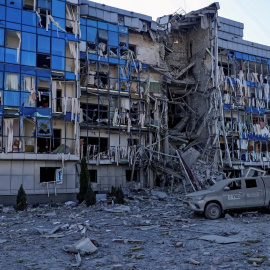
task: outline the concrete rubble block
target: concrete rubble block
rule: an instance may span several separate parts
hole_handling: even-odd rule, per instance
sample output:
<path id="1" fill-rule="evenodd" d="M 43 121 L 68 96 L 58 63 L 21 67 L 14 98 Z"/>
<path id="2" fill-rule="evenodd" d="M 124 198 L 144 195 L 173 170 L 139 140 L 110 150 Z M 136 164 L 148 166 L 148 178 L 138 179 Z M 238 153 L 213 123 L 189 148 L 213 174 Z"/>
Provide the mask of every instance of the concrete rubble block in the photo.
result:
<path id="1" fill-rule="evenodd" d="M 202 240 L 203 240 L 215 243 L 222 244 L 238 243 L 242 241 L 239 240 L 234 238 L 229 237 L 225 237 L 216 235 L 206 235 L 202 236 L 197 239 Z"/>
<path id="2" fill-rule="evenodd" d="M 225 219 L 232 221 L 234 220 L 232 216 L 227 213 L 225 216 Z"/>
<path id="3" fill-rule="evenodd" d="M 72 253 L 80 253 L 81 255 L 90 254 L 91 254 L 97 251 L 98 249 L 92 242 L 88 237 L 85 237 L 75 243 L 76 244 L 70 245 L 65 245 L 63 249 L 64 249 L 64 251 Z"/>
<path id="4" fill-rule="evenodd" d="M 166 193 L 164 192 L 152 190 L 152 192 L 151 190 L 152 195 L 156 196 L 160 199 L 166 199 L 168 197 Z"/>
<path id="5" fill-rule="evenodd" d="M 123 270 L 123 265 L 119 264 L 115 264 L 117 265 L 113 265 L 112 270 Z"/>
<path id="6" fill-rule="evenodd" d="M 246 261 L 250 264 L 254 264 L 255 262 L 256 265 L 261 264 L 263 263 L 265 259 L 263 258 L 250 258 Z"/>
<path id="7" fill-rule="evenodd" d="M 191 264 L 196 265 L 200 266 L 198 265 L 202 265 L 202 263 L 194 259 L 190 258 L 189 260 L 188 258 L 188 262 Z"/>
<path id="8" fill-rule="evenodd" d="M 223 264 L 222 263 L 222 258 L 218 257 L 217 257 L 213 259 L 213 263 L 217 265 Z"/>
<path id="9" fill-rule="evenodd" d="M 117 213 L 130 212 L 131 210 L 129 206 L 119 205 L 121 206 L 117 206 L 113 208 L 105 208 L 104 211 L 112 213 Z"/>
<path id="10" fill-rule="evenodd" d="M 189 148 L 186 152 L 182 153 L 181 154 L 182 157 L 188 166 L 190 167 L 195 164 L 200 156 L 200 152 L 199 152 L 195 149 L 191 147 L 192 148 Z"/>

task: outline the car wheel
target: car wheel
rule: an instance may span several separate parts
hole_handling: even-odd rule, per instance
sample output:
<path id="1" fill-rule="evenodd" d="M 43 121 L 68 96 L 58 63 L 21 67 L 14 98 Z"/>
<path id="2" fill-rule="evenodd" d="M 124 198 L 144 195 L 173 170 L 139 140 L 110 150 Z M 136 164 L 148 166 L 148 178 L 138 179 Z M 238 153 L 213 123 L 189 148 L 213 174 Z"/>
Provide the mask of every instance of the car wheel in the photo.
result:
<path id="1" fill-rule="evenodd" d="M 211 203 L 207 205 L 205 209 L 205 217 L 212 220 L 217 219 L 221 216 L 221 207 L 216 203 Z"/>

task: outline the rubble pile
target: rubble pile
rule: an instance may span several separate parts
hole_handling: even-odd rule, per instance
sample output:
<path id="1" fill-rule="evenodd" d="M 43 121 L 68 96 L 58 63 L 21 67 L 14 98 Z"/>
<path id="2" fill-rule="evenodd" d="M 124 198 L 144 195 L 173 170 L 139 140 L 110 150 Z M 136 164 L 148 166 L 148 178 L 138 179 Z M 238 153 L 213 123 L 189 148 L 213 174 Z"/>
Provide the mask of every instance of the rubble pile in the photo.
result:
<path id="1" fill-rule="evenodd" d="M 226 218 L 210 221 L 183 208 L 181 195 L 170 195 L 159 190 L 144 190 L 144 191 L 129 193 L 124 205 L 114 205 L 108 200 L 101 201 L 96 205 L 88 208 L 71 201 L 63 204 L 36 205 L 23 212 L 17 212 L 11 207 L 0 207 L 0 222 L 0 269 L 100 269 L 105 270 L 158 269 L 252 269 L 260 264 L 261 269 L 267 269 L 270 264 L 268 251 L 264 248 L 269 245 L 269 236 L 268 225 L 270 218 L 268 214 L 259 212 L 233 213 L 227 214 Z"/>

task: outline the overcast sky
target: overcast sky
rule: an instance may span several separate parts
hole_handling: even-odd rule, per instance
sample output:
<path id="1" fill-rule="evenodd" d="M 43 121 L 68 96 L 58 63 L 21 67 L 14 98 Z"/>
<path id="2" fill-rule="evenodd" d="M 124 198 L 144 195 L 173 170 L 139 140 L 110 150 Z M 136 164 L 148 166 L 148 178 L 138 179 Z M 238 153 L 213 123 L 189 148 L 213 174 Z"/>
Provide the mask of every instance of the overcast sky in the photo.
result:
<path id="1" fill-rule="evenodd" d="M 270 8 L 270 0 L 219 0 L 220 6 L 219 15 L 224 17 L 244 23 L 244 39 L 270 46 L 270 33 L 268 23 Z M 213 0 L 137 0 L 93 0 L 96 2 L 140 13 L 151 16 L 155 21 L 157 17 L 165 15 L 172 14 L 180 8 L 182 8 L 187 12 L 207 6 L 213 3 Z"/>

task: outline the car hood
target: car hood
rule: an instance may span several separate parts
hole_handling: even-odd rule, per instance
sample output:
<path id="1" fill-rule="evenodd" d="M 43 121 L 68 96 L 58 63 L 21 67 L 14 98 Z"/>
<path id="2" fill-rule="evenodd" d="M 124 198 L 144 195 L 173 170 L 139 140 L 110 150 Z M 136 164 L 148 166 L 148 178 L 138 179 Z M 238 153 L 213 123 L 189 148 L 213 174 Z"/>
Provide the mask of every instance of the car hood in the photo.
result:
<path id="1" fill-rule="evenodd" d="M 198 191 L 191 193 L 187 194 L 186 197 L 193 197 L 205 195 L 215 192 L 217 191 L 215 190 L 200 190 L 202 191 Z"/>

